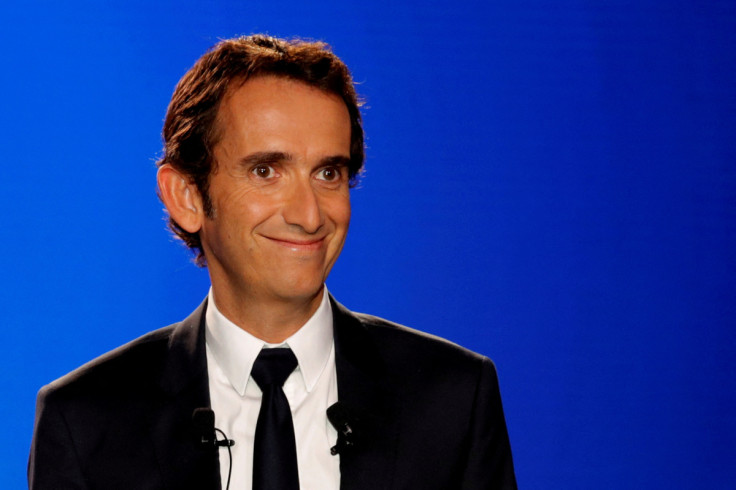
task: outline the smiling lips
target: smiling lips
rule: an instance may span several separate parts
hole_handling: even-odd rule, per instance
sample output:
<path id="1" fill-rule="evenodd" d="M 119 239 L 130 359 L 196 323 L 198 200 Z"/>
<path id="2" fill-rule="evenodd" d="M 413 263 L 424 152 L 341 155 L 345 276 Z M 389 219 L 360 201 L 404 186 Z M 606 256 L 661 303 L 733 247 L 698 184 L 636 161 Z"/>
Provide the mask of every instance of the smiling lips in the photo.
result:
<path id="1" fill-rule="evenodd" d="M 271 237 L 264 237 L 280 245 L 295 251 L 314 251 L 320 249 L 324 242 L 324 236 L 323 238 L 307 240 L 282 239 Z"/>

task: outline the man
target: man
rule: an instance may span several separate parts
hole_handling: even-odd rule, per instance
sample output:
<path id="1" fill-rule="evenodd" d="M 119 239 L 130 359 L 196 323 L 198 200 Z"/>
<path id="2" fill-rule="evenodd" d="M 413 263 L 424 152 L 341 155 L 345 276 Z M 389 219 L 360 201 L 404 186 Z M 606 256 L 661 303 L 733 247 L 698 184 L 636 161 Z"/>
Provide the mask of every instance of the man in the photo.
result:
<path id="1" fill-rule="evenodd" d="M 357 98 L 347 67 L 321 43 L 288 42 L 260 35 L 222 41 L 198 61 L 177 85 L 164 126 L 165 152 L 158 169 L 159 194 L 169 214 L 171 228 L 197 255 L 197 262 L 208 267 L 212 286 L 206 301 L 184 321 L 149 334 L 82 367 L 40 390 L 29 467 L 29 485 L 35 489 L 139 489 L 290 488 L 321 489 L 516 489 L 509 444 L 495 372 L 490 360 L 450 343 L 377 318 L 348 311 L 328 294 L 323 283 L 343 247 L 350 219 L 350 188 L 363 164 L 363 136 Z M 216 427 L 236 444 L 212 443 L 213 427 L 199 416 L 214 410 Z M 273 371 L 283 371 L 279 381 L 263 381 Z"/>

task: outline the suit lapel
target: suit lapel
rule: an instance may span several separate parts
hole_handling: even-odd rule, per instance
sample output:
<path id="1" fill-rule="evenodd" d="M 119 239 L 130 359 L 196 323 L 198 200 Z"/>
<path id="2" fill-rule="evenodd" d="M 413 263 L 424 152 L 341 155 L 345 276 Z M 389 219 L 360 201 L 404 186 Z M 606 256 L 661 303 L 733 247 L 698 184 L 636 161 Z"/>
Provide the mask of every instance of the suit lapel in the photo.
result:
<path id="1" fill-rule="evenodd" d="M 340 453 L 341 490 L 362 490 L 389 489 L 393 478 L 400 417 L 396 396 L 390 389 L 389 374 L 385 370 L 378 350 L 364 326 L 357 317 L 330 297 L 333 307 L 335 333 L 336 365 L 339 402 L 348 406 L 356 418 L 355 426 L 355 446 Z"/>
<path id="2" fill-rule="evenodd" d="M 150 426 L 150 433 L 158 458 L 166 488 L 208 488 L 220 488 L 220 478 L 218 452 L 214 448 L 210 450 L 199 447 L 195 442 L 192 433 L 192 414 L 195 408 L 210 406 L 205 344 L 204 321 L 207 301 L 205 300 L 189 317 L 175 327 L 169 342 L 169 349 L 161 371 L 159 383 L 162 394 L 158 406 L 151 411 Z"/>

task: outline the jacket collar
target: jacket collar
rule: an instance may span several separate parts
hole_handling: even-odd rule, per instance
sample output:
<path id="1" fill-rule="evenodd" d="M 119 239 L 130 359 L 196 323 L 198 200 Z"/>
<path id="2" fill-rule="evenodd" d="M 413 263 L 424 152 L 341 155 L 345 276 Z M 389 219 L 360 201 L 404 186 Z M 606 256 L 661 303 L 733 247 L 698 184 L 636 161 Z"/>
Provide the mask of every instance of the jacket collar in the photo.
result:
<path id="1" fill-rule="evenodd" d="M 208 302 L 206 298 L 186 319 L 174 326 L 168 345 L 168 352 L 160 380 L 160 385 L 165 394 L 171 397 L 179 395 L 183 390 L 194 387 L 196 391 L 200 391 L 200 402 L 206 402 L 204 406 L 209 406 L 209 392 L 207 380 L 207 368 L 205 338 L 205 314 Z"/>
<path id="2" fill-rule="evenodd" d="M 360 319 L 331 297 L 335 329 L 336 364 L 339 402 L 347 407 L 355 421 L 355 445 L 340 454 L 341 490 L 390 488 L 395 466 L 399 424 L 399 405 L 396 401 L 398 395 L 391 390 L 390 374 L 386 369 L 378 347 Z"/>
<path id="3" fill-rule="evenodd" d="M 204 448 L 197 444 L 193 433 L 192 414 L 196 408 L 210 407 L 205 341 L 204 315 L 207 303 L 206 299 L 188 318 L 174 326 L 168 341 L 167 352 L 159 381 L 163 395 L 160 399 L 159 406 L 154 408 L 150 422 L 150 433 L 156 452 L 166 488 L 220 488 L 220 474 L 217 448 Z"/>

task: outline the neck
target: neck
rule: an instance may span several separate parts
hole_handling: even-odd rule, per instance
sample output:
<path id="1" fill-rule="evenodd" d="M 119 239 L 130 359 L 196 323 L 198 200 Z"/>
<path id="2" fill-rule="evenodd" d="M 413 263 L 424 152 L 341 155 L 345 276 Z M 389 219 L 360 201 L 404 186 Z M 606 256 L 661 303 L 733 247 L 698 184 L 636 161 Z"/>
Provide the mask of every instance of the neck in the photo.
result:
<path id="1" fill-rule="evenodd" d="M 268 343 L 277 344 L 282 342 L 299 330 L 317 310 L 322 300 L 324 285 L 313 297 L 295 299 L 271 298 L 238 297 L 229 293 L 228 289 L 218 289 L 213 282 L 213 291 L 217 309 L 229 320 L 255 337 Z"/>

